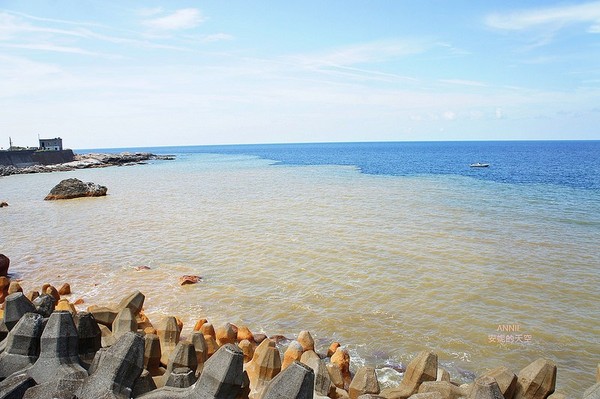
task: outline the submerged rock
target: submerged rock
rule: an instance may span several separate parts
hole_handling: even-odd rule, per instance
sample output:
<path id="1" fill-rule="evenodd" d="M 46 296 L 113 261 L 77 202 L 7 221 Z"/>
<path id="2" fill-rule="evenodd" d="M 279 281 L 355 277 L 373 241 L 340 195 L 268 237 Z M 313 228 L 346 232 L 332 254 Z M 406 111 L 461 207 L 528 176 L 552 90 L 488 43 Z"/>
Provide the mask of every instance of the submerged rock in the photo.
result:
<path id="1" fill-rule="evenodd" d="M 92 197 L 105 196 L 107 192 L 107 187 L 90 182 L 82 182 L 80 179 L 72 178 L 63 180 L 51 190 L 49 194 L 45 198 L 45 200 L 50 200 L 69 199 L 83 197 Z"/>
<path id="2" fill-rule="evenodd" d="M 179 284 L 181 285 L 194 284 L 199 282 L 203 279 L 202 278 L 201 276 L 193 275 L 185 275 L 179 278 Z"/>

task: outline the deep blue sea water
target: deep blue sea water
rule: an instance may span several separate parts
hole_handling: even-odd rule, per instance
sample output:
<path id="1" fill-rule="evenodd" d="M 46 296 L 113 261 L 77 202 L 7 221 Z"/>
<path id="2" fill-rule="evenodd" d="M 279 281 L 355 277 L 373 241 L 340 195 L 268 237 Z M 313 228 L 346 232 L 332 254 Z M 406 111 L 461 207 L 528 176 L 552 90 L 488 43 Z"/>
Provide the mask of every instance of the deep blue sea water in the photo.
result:
<path id="1" fill-rule="evenodd" d="M 504 183 L 523 184 L 549 184 L 581 189 L 600 190 L 600 141 L 485 141 L 481 142 L 385 142 L 274 144 L 159 147 L 91 150 L 104 152 L 127 151 L 148 151 L 159 154 L 209 153 L 236 155 L 251 155 L 289 165 L 353 165 L 366 174 L 403 176 L 420 175 L 458 175 Z M 489 168 L 473 168 L 468 165 L 478 162 L 491 164 Z"/>

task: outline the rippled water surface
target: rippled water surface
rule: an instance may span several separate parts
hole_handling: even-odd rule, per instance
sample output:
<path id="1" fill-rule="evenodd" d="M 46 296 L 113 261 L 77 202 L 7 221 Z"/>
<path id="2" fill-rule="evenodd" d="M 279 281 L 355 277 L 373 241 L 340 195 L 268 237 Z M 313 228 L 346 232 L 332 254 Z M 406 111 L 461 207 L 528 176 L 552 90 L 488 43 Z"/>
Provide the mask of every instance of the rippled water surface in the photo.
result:
<path id="1" fill-rule="evenodd" d="M 310 330 L 322 348 L 335 339 L 351 350 L 354 367 L 365 362 L 378 367 L 384 385 L 396 383 L 402 377 L 387 366 L 408 362 L 419 350 L 432 349 L 456 381 L 469 381 L 472 375 L 503 364 L 516 372 L 540 356 L 552 359 L 558 364 L 558 386 L 563 393 L 579 396 L 593 381 L 600 355 L 598 337 L 599 326 L 600 196 L 597 190 L 540 184 L 508 184 L 465 176 L 440 174 L 397 176 L 363 174 L 354 166 L 285 166 L 249 155 L 179 154 L 177 160 L 156 162 L 148 165 L 0 178 L 0 198 L 11 205 L 0 210 L 0 251 L 10 257 L 13 276 L 21 279 L 25 290 L 38 289 L 45 281 L 57 285 L 70 282 L 74 298 L 83 298 L 87 305 L 115 302 L 136 288 L 146 295 L 145 311 L 156 325 L 167 314 L 181 317 L 188 333 L 196 319 L 206 317 L 217 326 L 226 322 L 248 325 L 251 330 L 294 337 L 300 330 Z M 56 183 L 70 176 L 108 186 L 108 197 L 49 202 L 41 200 Z M 204 282 L 190 286 L 178 286 L 179 275 L 202 274 Z M 497 332 L 499 325 L 518 325 L 519 332 Z M 498 335 L 515 339 L 521 342 L 499 344 Z M 136 271 L 143 264 L 152 269 Z"/>

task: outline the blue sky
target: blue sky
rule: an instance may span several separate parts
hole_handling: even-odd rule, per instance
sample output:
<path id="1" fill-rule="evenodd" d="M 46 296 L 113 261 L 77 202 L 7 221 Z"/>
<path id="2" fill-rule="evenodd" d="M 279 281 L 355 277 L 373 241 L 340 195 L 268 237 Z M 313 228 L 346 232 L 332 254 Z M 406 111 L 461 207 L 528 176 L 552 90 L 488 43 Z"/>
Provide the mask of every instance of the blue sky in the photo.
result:
<path id="1" fill-rule="evenodd" d="M 7 148 L 9 135 L 17 145 L 36 145 L 37 137 L 62 137 L 67 147 L 77 148 L 244 143 L 346 141 L 569 139 L 600 139 L 600 1 L 361 1 L 347 0 L 287 2 L 251 1 L 21 1 L 0 0 L 0 146 Z"/>

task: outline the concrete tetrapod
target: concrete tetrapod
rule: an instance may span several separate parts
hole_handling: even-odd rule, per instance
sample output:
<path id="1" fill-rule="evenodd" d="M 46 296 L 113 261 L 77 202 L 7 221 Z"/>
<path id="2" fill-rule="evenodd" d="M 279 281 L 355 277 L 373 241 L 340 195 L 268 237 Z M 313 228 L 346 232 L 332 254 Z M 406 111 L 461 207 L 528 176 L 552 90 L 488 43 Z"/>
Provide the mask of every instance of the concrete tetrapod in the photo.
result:
<path id="1" fill-rule="evenodd" d="M 350 385 L 348 393 L 351 399 L 357 399 L 360 395 L 365 394 L 379 394 L 380 388 L 374 367 L 362 366 L 357 371 Z"/>
<path id="2" fill-rule="evenodd" d="M 92 306 L 88 307 L 88 311 L 92 313 L 97 321 L 97 322 L 107 326 L 111 326 L 118 313 L 125 308 L 131 309 L 134 315 L 138 315 L 142 308 L 144 303 L 145 297 L 140 291 L 134 291 L 133 293 L 121 300 L 117 306 L 113 308 L 109 307 Z"/>
<path id="3" fill-rule="evenodd" d="M 255 350 L 252 360 L 246 364 L 245 370 L 247 372 L 250 383 L 251 395 L 255 395 L 261 391 L 268 381 L 275 377 L 281 370 L 281 357 L 274 341 L 266 339 Z"/>
<path id="4" fill-rule="evenodd" d="M 33 365 L 38 358 L 40 346 L 40 340 L 43 330 L 43 319 L 41 315 L 34 313 L 26 313 L 9 333 L 7 339 L 5 350 L 0 355 L 0 381 L 4 380 L 5 378 L 18 371 Z"/>
<path id="5" fill-rule="evenodd" d="M 196 331 L 192 333 L 191 340 L 194 346 L 196 354 L 198 366 L 202 366 L 207 359 L 207 345 L 203 335 L 200 331 Z"/>
<path id="6" fill-rule="evenodd" d="M 66 374 L 74 374 L 83 378 L 87 377 L 87 372 L 83 369 L 79 363 L 78 350 L 78 340 L 77 331 L 70 313 L 65 311 L 53 312 L 48 320 L 41 337 L 39 358 L 27 373 L 30 376 L 39 384 L 55 379 L 61 375 Z"/>
<path id="7" fill-rule="evenodd" d="M 191 385 L 196 381 L 195 374 L 198 365 L 195 348 L 191 342 L 185 341 L 180 341 L 170 356 L 166 371 L 162 377 L 163 380 L 161 385 L 165 386 L 186 387 Z M 180 374 L 185 374 L 177 378 L 172 380 L 172 385 L 168 383 L 174 370 L 183 368 L 184 369 L 192 370 L 192 378 L 191 381 L 187 371 L 180 370 Z"/>
<path id="8" fill-rule="evenodd" d="M 438 363 L 436 354 L 424 351 L 418 354 L 408 365 L 404 376 L 398 388 L 385 389 L 381 393 L 381 395 L 389 399 L 405 399 L 416 393 L 423 382 L 436 380 L 437 376 Z"/>
<path id="9" fill-rule="evenodd" d="M 141 374 L 143 370 L 144 360 L 144 340 L 140 334 L 129 332 L 121 336 L 115 344 L 109 348 L 107 348 L 93 373 L 85 381 L 82 386 L 78 395 L 78 399 L 95 399 L 99 398 L 108 399 L 125 399 L 130 398 L 135 381 Z"/>
<path id="10" fill-rule="evenodd" d="M 144 337 L 145 344 L 144 359 L 144 366 L 149 372 L 151 376 L 158 376 L 163 374 L 164 370 L 160 366 L 161 352 L 160 341 L 158 336 L 154 334 L 146 334 Z"/>
<path id="11" fill-rule="evenodd" d="M 76 324 L 78 336 L 78 350 L 80 359 L 84 365 L 89 365 L 93 360 L 97 351 L 101 348 L 101 332 L 99 327 L 92 314 L 88 312 L 82 312 L 77 315 Z"/>
<path id="12" fill-rule="evenodd" d="M 4 318 L 4 322 L 6 326 L 9 331 L 16 325 L 24 314 L 31 312 L 35 312 L 35 307 L 25 296 L 22 292 L 16 292 L 7 296 L 5 302 Z"/>
<path id="13" fill-rule="evenodd" d="M 518 373 L 516 389 L 514 399 L 544 399 L 554 392 L 555 388 L 557 368 L 555 364 L 548 360 L 540 358 L 524 368 Z"/>
<path id="14" fill-rule="evenodd" d="M 66 311 L 55 311 L 48 320 L 41 336 L 40 349 L 40 355 L 32 367 L 26 370 L 26 375 L 32 378 L 38 385 L 29 389 L 25 394 L 24 398 L 38 399 L 60 397 L 67 397 L 75 392 L 81 385 L 89 373 L 81 366 L 78 354 L 78 340 L 77 331 L 71 314 Z"/>
<path id="15" fill-rule="evenodd" d="M 8 384 L 6 383 L 0 384 L 0 399 L 22 399 L 26 391 L 35 385 L 35 381 L 31 378 L 24 374 L 19 374 L 10 378 L 11 382 Z"/>
<path id="16" fill-rule="evenodd" d="M 498 385 L 496 380 L 492 377 L 488 376 L 484 376 L 479 378 L 475 381 L 471 390 L 468 396 L 468 399 L 505 399 Z"/>
<path id="17" fill-rule="evenodd" d="M 205 363 L 203 371 L 195 385 L 187 389 L 170 387 L 164 387 L 140 396 L 140 398 L 147 399 L 181 399 L 185 398 L 194 399 L 235 399 L 240 392 L 245 381 L 243 367 L 243 354 L 239 348 L 231 344 L 227 344 L 222 347 Z"/>
<path id="18" fill-rule="evenodd" d="M 463 389 L 447 381 L 426 381 L 421 384 L 418 391 L 419 394 L 426 393 L 439 393 L 443 398 L 448 399 L 456 399 L 467 396 L 467 392 Z"/>
<path id="19" fill-rule="evenodd" d="M 41 314 L 43 317 L 48 318 L 54 312 L 55 308 L 55 300 L 51 295 L 47 294 L 43 294 L 32 300 L 34 305 L 37 313 Z"/>
<path id="20" fill-rule="evenodd" d="M 491 377 L 495 379 L 499 387 L 501 392 L 505 399 L 513 399 L 516 390 L 517 380 L 517 376 L 505 366 L 501 366 L 496 368 L 485 373 L 483 376 L 487 376 Z"/>
<path id="21" fill-rule="evenodd" d="M 178 325 L 175 317 L 171 316 L 166 318 L 161 327 L 157 329 L 157 334 L 160 340 L 161 356 L 160 362 L 164 365 L 168 365 L 170 355 L 173 351 L 179 341 L 181 332 Z"/>
<path id="22" fill-rule="evenodd" d="M 286 368 L 295 361 L 300 361 L 302 354 L 304 350 L 301 344 L 294 340 L 290 342 L 288 347 L 284 353 L 284 357 L 282 365 L 282 370 Z"/>
<path id="23" fill-rule="evenodd" d="M 267 384 L 262 393 L 259 399 L 312 399 L 314 395 L 315 375 L 313 369 L 298 361 L 294 361 L 284 370 L 275 377 Z"/>
<path id="24" fill-rule="evenodd" d="M 328 396 L 333 386 L 333 390 L 335 387 L 332 383 L 324 361 L 312 350 L 308 350 L 303 353 L 301 357 L 301 362 L 313 369 L 315 376 L 315 382 L 314 389 L 317 394 L 323 396 Z"/>

